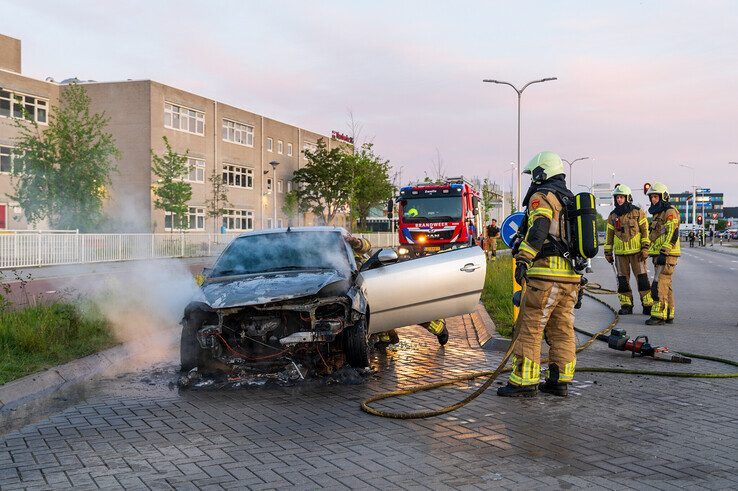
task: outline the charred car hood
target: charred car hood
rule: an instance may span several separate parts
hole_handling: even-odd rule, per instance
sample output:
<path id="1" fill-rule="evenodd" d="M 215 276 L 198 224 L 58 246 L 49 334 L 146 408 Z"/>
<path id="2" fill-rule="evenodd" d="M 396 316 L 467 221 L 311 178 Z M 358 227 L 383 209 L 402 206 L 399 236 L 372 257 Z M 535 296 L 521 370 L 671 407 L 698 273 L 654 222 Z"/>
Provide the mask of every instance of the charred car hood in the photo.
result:
<path id="1" fill-rule="evenodd" d="M 201 290 L 205 300 L 210 307 L 217 309 L 239 307 L 264 304 L 294 299 L 318 294 L 325 287 L 332 284 L 348 280 L 349 276 L 336 270 L 307 270 L 272 273 L 263 273 L 251 275 L 243 275 L 229 279 L 217 279 L 202 286 Z"/>

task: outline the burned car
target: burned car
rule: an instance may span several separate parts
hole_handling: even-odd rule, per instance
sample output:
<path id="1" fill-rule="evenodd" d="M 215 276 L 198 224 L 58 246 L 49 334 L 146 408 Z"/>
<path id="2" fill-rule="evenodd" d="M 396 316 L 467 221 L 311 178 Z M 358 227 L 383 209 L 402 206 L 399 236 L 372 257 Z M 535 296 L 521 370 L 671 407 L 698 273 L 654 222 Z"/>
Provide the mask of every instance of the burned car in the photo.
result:
<path id="1" fill-rule="evenodd" d="M 392 329 L 471 312 L 477 305 L 484 281 L 486 268 L 484 253 L 477 247 L 454 250 L 405 262 L 397 262 L 397 254 L 391 249 L 379 250 L 358 268 L 353 252 L 345 238 L 348 234 L 344 229 L 332 227 L 306 227 L 269 230 L 243 234 L 231 242 L 206 273 L 199 295 L 186 307 L 182 321 L 181 352 L 181 370 L 238 364 L 260 366 L 292 361 L 296 356 L 312 354 L 322 359 L 340 353 L 352 367 L 368 367 L 370 354 L 369 335 Z"/>

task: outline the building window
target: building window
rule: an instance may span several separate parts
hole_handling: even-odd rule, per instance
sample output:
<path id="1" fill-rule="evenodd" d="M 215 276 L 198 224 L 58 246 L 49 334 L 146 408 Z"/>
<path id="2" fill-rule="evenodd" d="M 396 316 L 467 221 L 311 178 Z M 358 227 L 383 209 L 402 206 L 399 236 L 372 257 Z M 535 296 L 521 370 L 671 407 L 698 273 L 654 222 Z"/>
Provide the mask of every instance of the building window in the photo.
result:
<path id="1" fill-rule="evenodd" d="M 308 150 L 312 152 L 316 151 L 318 147 L 317 148 L 317 143 L 308 141 L 303 142 L 303 150 Z"/>
<path id="2" fill-rule="evenodd" d="M 12 147 L 0 146 L 0 172 L 5 173 L 11 173 L 13 170 L 13 156 Z"/>
<path id="3" fill-rule="evenodd" d="M 293 156 L 293 147 L 292 143 L 288 143 L 287 146 L 287 155 L 289 156 Z"/>
<path id="4" fill-rule="evenodd" d="M 228 209 L 223 216 L 223 224 L 227 230 L 253 230 L 253 225 L 254 215 L 253 211 L 248 210 Z"/>
<path id="5" fill-rule="evenodd" d="M 37 97 L 13 92 L 0 87 L 0 116 L 10 118 L 10 117 L 19 119 L 24 118 L 42 124 L 47 124 L 48 101 Z"/>
<path id="6" fill-rule="evenodd" d="M 277 183 L 277 192 L 279 193 L 283 193 L 283 180 L 278 180 Z"/>
<path id="7" fill-rule="evenodd" d="M 186 229 L 193 230 L 204 230 L 205 226 L 204 227 L 205 212 L 203 207 L 188 207 L 188 212 L 185 218 Z M 175 230 L 179 230 L 179 225 L 175 223 L 174 216 L 171 212 L 165 212 L 164 228 L 168 231 Z"/>
<path id="8" fill-rule="evenodd" d="M 293 186 L 292 181 L 287 181 L 287 191 L 288 193 L 292 192 L 293 188 Z"/>
<path id="9" fill-rule="evenodd" d="M 232 165 L 224 165 L 223 170 L 223 182 L 229 186 L 251 189 L 253 188 L 253 170 L 249 168 Z"/>
<path id="10" fill-rule="evenodd" d="M 278 228 L 283 228 L 283 220 L 284 219 L 280 218 L 277 220 L 278 226 Z"/>
<path id="11" fill-rule="evenodd" d="M 204 230 L 205 214 L 204 208 L 198 207 L 189 207 L 188 214 L 188 228 L 191 230 Z"/>
<path id="12" fill-rule="evenodd" d="M 270 217 L 271 218 L 267 218 L 267 229 L 272 229 L 273 227 L 273 219 Z"/>
<path id="13" fill-rule="evenodd" d="M 273 150 L 273 139 L 271 138 L 267 138 L 267 143 L 266 148 L 268 152 L 272 152 Z"/>
<path id="14" fill-rule="evenodd" d="M 267 190 L 272 190 L 272 178 L 267 178 Z"/>
<path id="15" fill-rule="evenodd" d="M 196 110 L 191 109 L 165 102 L 164 109 L 164 126 L 167 128 L 199 135 L 204 135 L 204 113 Z"/>
<path id="16" fill-rule="evenodd" d="M 202 160 L 189 157 L 188 162 L 189 173 L 183 180 L 196 183 L 205 183 L 205 162 Z"/>
<path id="17" fill-rule="evenodd" d="M 222 139 L 225 141 L 231 142 L 247 146 L 253 147 L 254 133 L 254 127 L 247 125 L 224 119 L 223 118 L 222 133 Z"/>
<path id="18" fill-rule="evenodd" d="M 283 141 L 279 140 L 278 139 L 277 146 L 277 153 L 279 154 L 283 154 Z"/>

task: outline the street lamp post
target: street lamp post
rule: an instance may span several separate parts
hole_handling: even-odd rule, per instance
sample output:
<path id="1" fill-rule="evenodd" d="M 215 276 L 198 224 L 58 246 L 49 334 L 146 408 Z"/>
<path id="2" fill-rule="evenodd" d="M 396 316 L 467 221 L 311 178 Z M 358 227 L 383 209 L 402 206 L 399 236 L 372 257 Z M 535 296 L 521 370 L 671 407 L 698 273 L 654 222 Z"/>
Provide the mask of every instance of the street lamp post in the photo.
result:
<path id="1" fill-rule="evenodd" d="M 517 131 L 517 170 L 518 174 L 517 197 L 516 199 L 517 203 L 517 209 L 521 209 L 521 181 L 519 177 L 521 173 L 520 165 L 521 159 L 521 100 L 523 91 L 529 86 L 533 84 L 557 80 L 557 77 L 550 77 L 542 79 L 531 81 L 527 83 L 520 89 L 511 83 L 492 79 L 484 79 L 483 82 L 507 85 L 511 87 L 516 91 L 518 98 L 518 108 Z"/>
<path id="2" fill-rule="evenodd" d="M 572 160 L 574 161 L 570 161 L 562 158 L 561 160 L 569 165 L 569 187 L 573 186 L 572 171 L 573 164 L 579 161 L 581 161 L 589 159 L 591 157 L 582 157 Z"/>
<path id="3" fill-rule="evenodd" d="M 272 228 L 277 228 L 277 202 L 276 197 L 277 191 L 276 187 L 277 185 L 276 172 L 276 168 L 280 163 L 276 161 L 271 161 L 270 164 L 272 168 L 272 183 L 273 205 L 273 221 Z"/>
<path id="4" fill-rule="evenodd" d="M 687 168 L 692 170 L 692 178 L 693 198 L 692 196 L 693 201 L 692 206 L 693 204 L 692 221 L 693 229 L 696 228 L 696 213 L 697 207 L 696 200 L 697 200 L 696 196 L 695 175 L 695 168 L 692 166 L 684 164 L 680 164 L 680 168 L 681 167 Z"/>

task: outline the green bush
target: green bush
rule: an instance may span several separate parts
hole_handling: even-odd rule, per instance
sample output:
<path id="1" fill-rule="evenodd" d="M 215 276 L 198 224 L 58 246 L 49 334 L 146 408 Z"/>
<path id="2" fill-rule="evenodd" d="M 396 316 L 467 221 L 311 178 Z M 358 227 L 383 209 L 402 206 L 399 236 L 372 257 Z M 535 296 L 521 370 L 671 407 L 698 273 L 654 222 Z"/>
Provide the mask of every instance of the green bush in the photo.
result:
<path id="1" fill-rule="evenodd" d="M 494 261 L 488 262 L 485 284 L 481 299 L 488 313 L 495 323 L 498 333 L 505 337 L 510 337 L 512 333 L 513 321 L 512 286 L 512 258 L 508 255 L 501 255 Z"/>
<path id="2" fill-rule="evenodd" d="M 52 366 L 85 356 L 114 345 L 115 341 L 107 323 L 100 313 L 91 307 L 83 312 L 76 305 L 64 303 L 31 307 L 16 311 L 0 311 L 0 384 Z"/>

